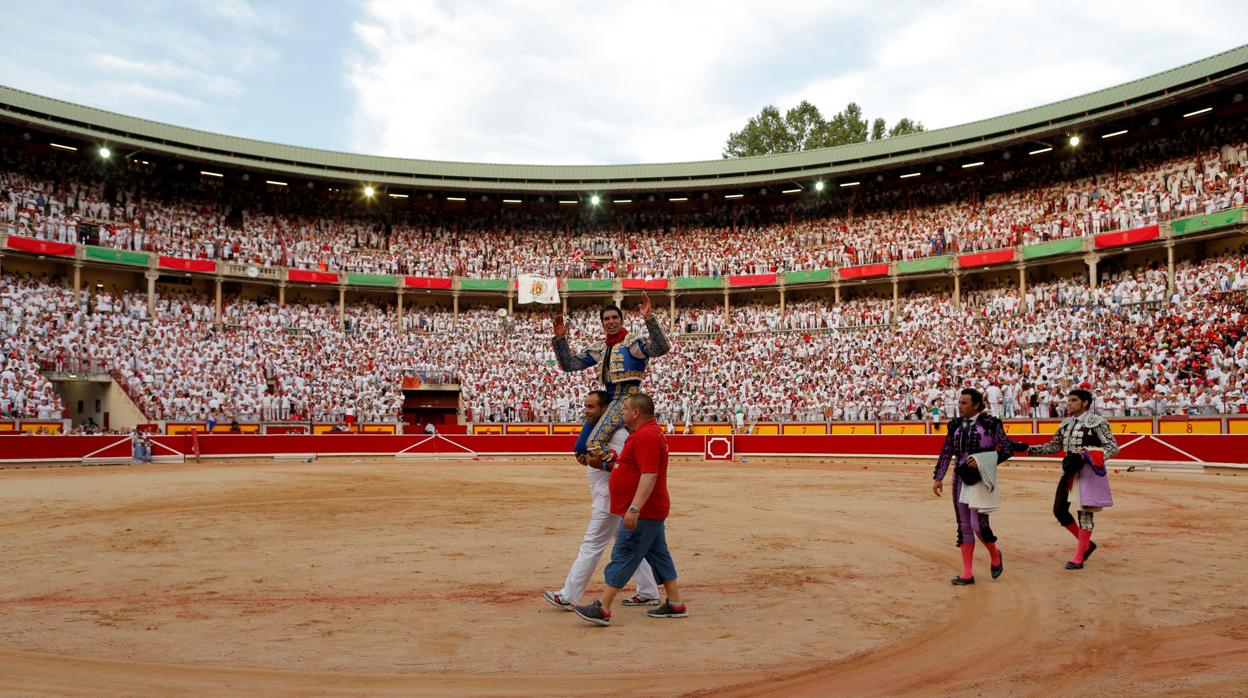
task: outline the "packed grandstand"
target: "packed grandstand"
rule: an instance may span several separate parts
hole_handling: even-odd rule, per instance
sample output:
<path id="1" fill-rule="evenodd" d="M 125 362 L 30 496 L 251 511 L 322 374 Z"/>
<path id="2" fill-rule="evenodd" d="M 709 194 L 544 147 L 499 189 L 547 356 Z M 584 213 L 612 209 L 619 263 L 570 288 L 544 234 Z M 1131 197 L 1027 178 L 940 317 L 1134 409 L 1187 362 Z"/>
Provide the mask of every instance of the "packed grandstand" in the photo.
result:
<path id="1" fill-rule="evenodd" d="M 561 201 L 555 193 L 511 201 L 500 195 L 445 208 L 433 195 L 368 193 L 350 182 L 291 183 L 255 177 L 226 177 L 169 159 L 159 172 L 155 156 L 99 157 L 87 142 L 11 128 L 0 139 L 0 233 L 9 243 L 0 264 L 0 417 L 75 420 L 48 374 L 110 374 L 149 420 L 392 422 L 401 419 L 404 372 L 441 372 L 459 388 L 458 422 L 573 422 L 595 375 L 561 373 L 554 362 L 548 312 L 516 306 L 506 284 L 461 297 L 462 279 L 509 280 L 521 274 L 607 281 L 571 299 L 572 342 L 581 346 L 598 338 L 597 308 L 616 297 L 636 306 L 621 281 L 766 276 L 761 288 L 655 286 L 657 312 L 673 334 L 673 353 L 653 364 L 647 381 L 666 423 L 745 421 L 936 420 L 950 415 L 959 387 L 980 386 L 1002 416 L 1060 417 L 1068 389 L 1096 385 L 1099 411 L 1112 415 L 1228 414 L 1248 411 L 1248 277 L 1241 214 L 1215 236 L 1177 243 L 1170 226 L 1175 220 L 1243 209 L 1247 190 L 1248 126 L 1241 93 L 1227 93 L 1218 118 L 1166 120 L 1142 111 L 1139 134 L 1085 145 L 1015 146 L 982 171 L 928 162 L 926 178 L 887 183 L 868 168 L 857 179 L 776 181 L 751 196 L 672 197 Z M 1052 258 L 1008 257 L 1013 263 L 973 275 L 947 263 L 938 272 L 900 280 L 895 264 L 1155 228 L 1135 252 L 1126 244 L 1084 257 L 1091 244 Z M 286 269 L 448 280 L 404 303 L 396 290 L 287 283 Z M 213 260 L 258 270 L 219 299 L 221 275 L 165 271 L 154 259 Z M 150 276 L 99 259 L 109 282 L 81 284 L 86 247 L 142 254 Z M 788 273 L 853 268 L 873 264 L 893 265 L 862 281 L 831 273 L 788 289 L 774 281 Z M 67 246 L 76 268 L 15 239 Z"/>

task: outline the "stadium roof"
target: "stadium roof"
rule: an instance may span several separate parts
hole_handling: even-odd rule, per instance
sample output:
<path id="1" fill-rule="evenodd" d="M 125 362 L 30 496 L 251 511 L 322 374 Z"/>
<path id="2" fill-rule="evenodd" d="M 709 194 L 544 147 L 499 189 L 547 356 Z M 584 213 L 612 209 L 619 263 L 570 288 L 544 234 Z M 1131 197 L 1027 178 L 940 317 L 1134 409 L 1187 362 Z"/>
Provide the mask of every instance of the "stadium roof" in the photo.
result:
<path id="1" fill-rule="evenodd" d="M 494 193 L 685 192 L 696 190 L 754 186 L 845 175 L 957 157 L 974 151 L 1031 142 L 1195 97 L 1200 94 L 1248 79 L 1248 44 L 1158 74 L 1055 103 L 948 128 L 872 142 L 769 156 L 658 164 L 565 166 L 468 163 L 371 156 L 272 143 L 185 128 L 78 105 L 0 86 L 0 120 L 91 141 L 244 170 L 424 190 Z"/>

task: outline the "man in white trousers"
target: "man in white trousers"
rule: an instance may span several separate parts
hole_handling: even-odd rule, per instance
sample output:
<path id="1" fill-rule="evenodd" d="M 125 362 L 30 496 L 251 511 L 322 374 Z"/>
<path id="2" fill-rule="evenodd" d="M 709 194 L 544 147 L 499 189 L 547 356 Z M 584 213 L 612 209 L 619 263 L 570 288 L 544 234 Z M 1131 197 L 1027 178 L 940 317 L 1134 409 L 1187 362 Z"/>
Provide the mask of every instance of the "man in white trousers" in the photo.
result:
<path id="1" fill-rule="evenodd" d="M 622 517 L 611 514 L 609 485 L 610 471 L 586 466 L 592 502 L 591 518 L 577 556 L 560 591 L 543 591 L 542 596 L 548 603 L 572 612 L 573 605 L 579 603 L 608 543 L 616 537 Z M 584 405 L 585 423 L 575 448 L 576 460 L 584 465 L 588 462 L 588 436 L 610 403 L 609 395 L 603 389 L 588 393 Z M 660 603 L 658 590 L 650 564 L 643 561 L 632 578 L 637 594 L 623 601 L 624 606 L 656 606 Z M 609 447 L 616 453 L 621 453 L 629 432 L 621 427 L 612 435 Z M 609 460 L 604 467 L 611 467 L 613 462 Z"/>

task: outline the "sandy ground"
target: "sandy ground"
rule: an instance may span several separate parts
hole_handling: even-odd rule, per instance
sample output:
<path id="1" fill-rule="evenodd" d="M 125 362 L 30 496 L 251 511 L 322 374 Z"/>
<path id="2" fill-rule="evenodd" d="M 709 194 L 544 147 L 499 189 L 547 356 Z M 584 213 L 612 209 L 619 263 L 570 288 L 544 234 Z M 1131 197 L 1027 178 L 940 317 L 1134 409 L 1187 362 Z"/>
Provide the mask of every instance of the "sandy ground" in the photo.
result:
<path id="1" fill-rule="evenodd" d="M 1098 516 L 1098 551 L 1082 573 L 1062 569 L 1075 540 L 1050 519 L 1054 471 L 1012 467 L 1004 471 L 1005 509 L 993 519 L 1007 567 L 1001 580 L 990 580 L 986 552 L 979 548 L 976 586 L 955 589 L 948 581 L 959 569 L 950 500 L 930 494 L 930 466 L 921 464 L 764 462 L 712 465 L 692 461 L 673 463 L 668 537 L 687 593 L 689 619 L 656 621 L 617 606 L 613 628 L 594 627 L 540 600 L 540 590 L 559 588 L 584 531 L 589 505 L 583 467 L 549 461 L 240 463 L 8 470 L 0 472 L 0 689 L 3 695 L 820 695 L 1248 695 L 1248 472 L 1243 477 L 1122 473 L 1112 476 L 1118 506 Z"/>

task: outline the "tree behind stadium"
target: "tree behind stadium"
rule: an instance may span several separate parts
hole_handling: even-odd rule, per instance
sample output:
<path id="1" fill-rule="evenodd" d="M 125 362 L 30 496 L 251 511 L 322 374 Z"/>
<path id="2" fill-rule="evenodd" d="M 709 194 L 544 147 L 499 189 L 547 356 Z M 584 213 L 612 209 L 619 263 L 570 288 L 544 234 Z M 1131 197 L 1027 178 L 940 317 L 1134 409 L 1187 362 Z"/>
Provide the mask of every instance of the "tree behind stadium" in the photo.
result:
<path id="1" fill-rule="evenodd" d="M 804 100 L 783 115 L 775 106 L 769 105 L 748 121 L 745 127 L 729 136 L 722 154 L 723 158 L 745 157 L 789 152 L 851 144 L 920 132 L 924 130 L 923 123 L 902 117 L 890 130 L 884 118 L 876 118 L 869 126 L 860 107 L 852 101 L 845 109 L 826 120 L 816 106 Z"/>

